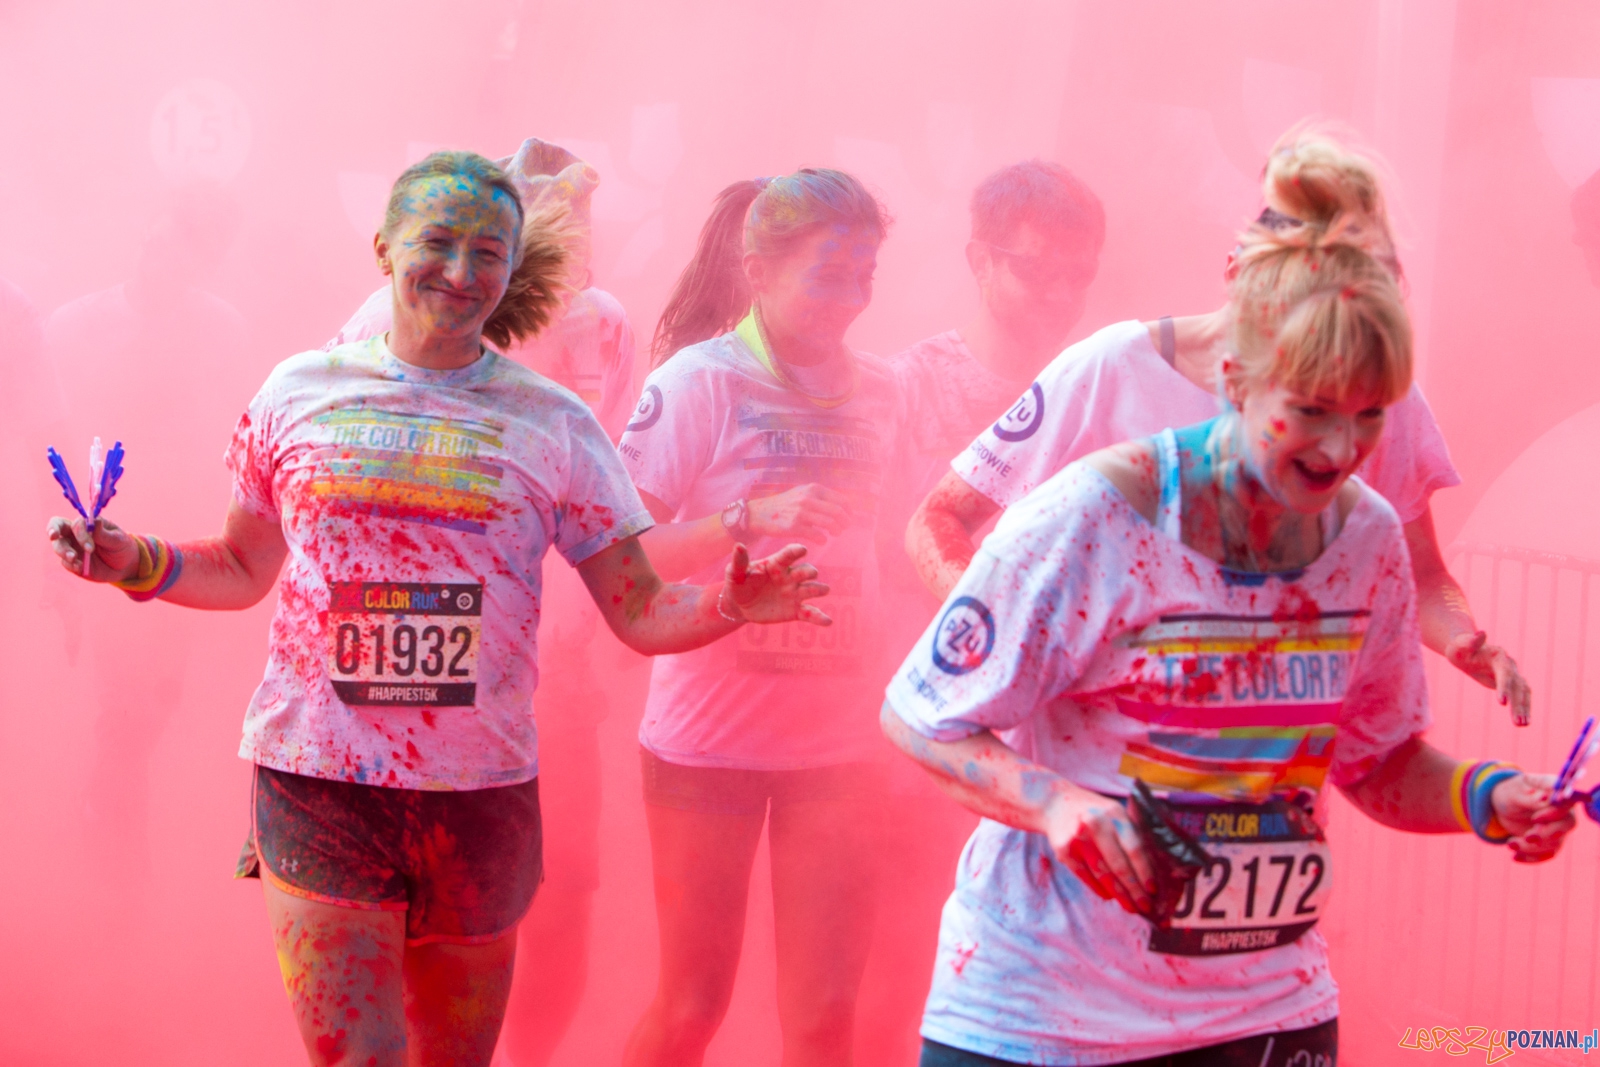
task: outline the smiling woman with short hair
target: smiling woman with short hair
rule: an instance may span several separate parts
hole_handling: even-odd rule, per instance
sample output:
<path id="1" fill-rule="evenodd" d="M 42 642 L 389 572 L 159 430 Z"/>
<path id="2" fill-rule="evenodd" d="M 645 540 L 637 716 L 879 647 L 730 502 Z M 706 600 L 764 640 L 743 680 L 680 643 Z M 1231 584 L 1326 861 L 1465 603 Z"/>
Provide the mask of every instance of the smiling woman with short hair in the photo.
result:
<path id="1" fill-rule="evenodd" d="M 553 547 L 579 571 L 601 613 L 622 641 L 643 654 L 686 651 L 754 622 L 829 621 L 805 600 L 826 592 L 796 544 L 754 563 L 739 545 L 719 577 L 704 587 L 662 584 L 636 538 L 653 524 L 604 432 L 579 397 L 484 347 L 537 332 L 558 298 L 565 263 L 559 224 L 525 216 L 514 186 L 496 165 L 470 152 L 443 152 L 410 167 L 395 184 L 374 253 L 393 290 L 393 326 L 384 336 L 290 358 L 275 369 L 241 419 L 227 455 L 235 489 L 222 536 L 176 546 L 99 520 L 91 540 L 81 520 L 52 519 L 49 534 L 66 569 L 121 586 L 130 596 L 207 609 L 244 609 L 264 597 L 284 568 L 265 677 L 247 710 L 241 755 L 256 765 L 251 831 L 240 873 L 262 878 L 282 975 L 312 1063 L 488 1065 L 505 1010 L 519 923 L 543 873 L 534 714 L 542 557 Z"/>

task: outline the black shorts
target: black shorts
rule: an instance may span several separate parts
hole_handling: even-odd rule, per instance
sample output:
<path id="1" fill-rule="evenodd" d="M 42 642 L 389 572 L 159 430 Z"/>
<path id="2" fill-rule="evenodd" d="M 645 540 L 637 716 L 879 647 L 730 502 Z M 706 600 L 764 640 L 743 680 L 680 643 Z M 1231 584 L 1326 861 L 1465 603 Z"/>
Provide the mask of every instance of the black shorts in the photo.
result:
<path id="1" fill-rule="evenodd" d="M 542 831 L 537 778 L 517 785 L 467 791 L 426 791 L 381 787 L 309 777 L 257 766 L 253 785 L 252 828 L 236 873 L 240 877 L 265 877 L 279 890 L 304 898 L 357 909 L 406 912 L 406 942 L 482 943 L 495 940 L 512 930 L 528 910 L 542 877 Z"/>
<path id="2" fill-rule="evenodd" d="M 641 749 L 644 800 L 649 805 L 710 814 L 751 815 L 765 814 L 769 801 L 774 808 L 811 801 L 869 801 L 878 795 L 881 788 L 878 766 L 867 763 L 848 763 L 815 768 L 775 771 L 696 767 L 666 762 L 647 750 Z"/>
<path id="3" fill-rule="evenodd" d="M 1125 1061 L 1107 1067 L 1255 1067 L 1289 1065 L 1296 1067 L 1336 1067 L 1338 1040 L 1337 1018 L 1310 1028 L 1253 1036 L 1225 1043 L 1137 1061 Z M 1013 1067 L 1013 1062 L 953 1048 L 924 1038 L 919 1067 Z"/>

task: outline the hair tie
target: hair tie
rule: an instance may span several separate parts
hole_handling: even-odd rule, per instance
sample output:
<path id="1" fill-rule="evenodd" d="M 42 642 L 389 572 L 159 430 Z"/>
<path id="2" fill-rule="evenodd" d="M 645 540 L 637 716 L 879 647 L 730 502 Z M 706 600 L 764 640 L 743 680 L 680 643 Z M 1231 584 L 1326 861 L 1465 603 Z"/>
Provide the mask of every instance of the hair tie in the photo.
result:
<path id="1" fill-rule="evenodd" d="M 1299 219 L 1280 212 L 1267 205 L 1256 218 L 1256 223 L 1276 233 L 1288 228 L 1301 226 L 1305 223 Z"/>

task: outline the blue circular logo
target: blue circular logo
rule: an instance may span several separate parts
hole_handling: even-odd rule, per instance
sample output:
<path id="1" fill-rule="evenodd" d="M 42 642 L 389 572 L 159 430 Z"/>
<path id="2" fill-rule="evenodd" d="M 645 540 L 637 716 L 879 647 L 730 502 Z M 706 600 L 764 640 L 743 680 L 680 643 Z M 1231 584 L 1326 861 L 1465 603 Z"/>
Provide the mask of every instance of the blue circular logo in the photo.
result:
<path id="1" fill-rule="evenodd" d="M 990 611 L 981 601 L 969 596 L 962 596 L 951 602 L 940 618 L 933 640 L 932 658 L 935 666 L 950 675 L 963 675 L 976 669 L 984 663 L 992 651 L 995 641 L 995 625 Z"/>
<path id="2" fill-rule="evenodd" d="M 994 425 L 993 431 L 1002 441 L 1017 442 L 1029 438 L 1036 432 L 1043 421 L 1045 406 L 1041 387 L 1035 382 L 1001 417 Z"/>
<path id="3" fill-rule="evenodd" d="M 658 387 L 649 383 L 644 389 L 634 410 L 632 420 L 625 426 L 625 431 L 637 432 L 649 429 L 659 420 L 664 406 L 662 395 Z"/>

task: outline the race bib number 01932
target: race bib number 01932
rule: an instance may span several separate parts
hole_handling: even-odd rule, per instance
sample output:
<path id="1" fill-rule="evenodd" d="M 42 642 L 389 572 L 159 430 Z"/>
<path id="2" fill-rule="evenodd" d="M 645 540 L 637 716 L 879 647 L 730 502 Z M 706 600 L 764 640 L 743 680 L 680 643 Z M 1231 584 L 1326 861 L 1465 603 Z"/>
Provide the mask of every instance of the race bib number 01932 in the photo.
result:
<path id="1" fill-rule="evenodd" d="M 482 584 L 335 582 L 330 584 L 328 669 L 337 695 L 347 705 L 471 706 L 475 703 L 483 595 Z"/>
<path id="2" fill-rule="evenodd" d="M 1172 804 L 1172 819 L 1202 844 L 1213 860 L 1189 886 L 1169 926 L 1152 928 L 1150 950 L 1169 954 L 1202 956 L 1264 950 L 1294 942 L 1317 922 L 1332 887 L 1330 853 L 1320 829 L 1303 808 L 1282 800 L 1258 804 Z"/>

